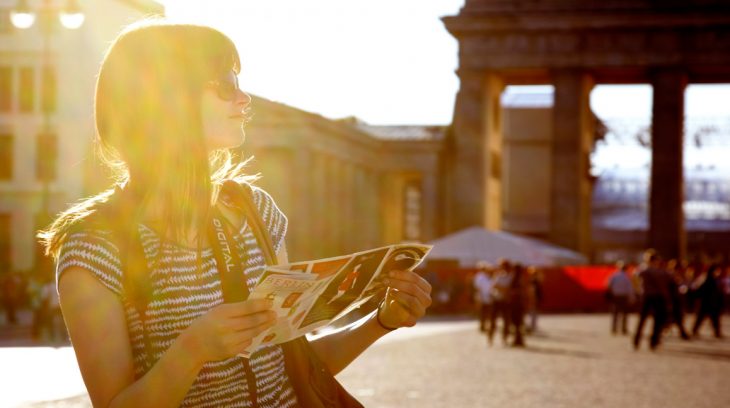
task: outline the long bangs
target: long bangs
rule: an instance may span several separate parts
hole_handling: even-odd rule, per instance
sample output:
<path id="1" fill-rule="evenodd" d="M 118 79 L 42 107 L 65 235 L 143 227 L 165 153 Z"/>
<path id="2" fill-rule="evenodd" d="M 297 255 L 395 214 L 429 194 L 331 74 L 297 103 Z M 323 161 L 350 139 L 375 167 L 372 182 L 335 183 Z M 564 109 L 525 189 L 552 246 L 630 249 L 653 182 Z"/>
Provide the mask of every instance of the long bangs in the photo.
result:
<path id="1" fill-rule="evenodd" d="M 135 204 L 142 210 L 152 194 L 162 203 L 162 240 L 167 237 L 184 238 L 191 228 L 201 231 L 208 219 L 212 200 L 217 196 L 217 186 L 224 178 L 234 178 L 241 181 L 251 181 L 256 178 L 243 175 L 244 163 L 234 164 L 229 152 L 209 154 L 205 147 L 201 114 L 201 98 L 205 83 L 218 78 L 230 70 L 240 73 L 240 59 L 232 41 L 217 30 L 202 26 L 173 23 L 166 19 L 154 18 L 140 21 L 125 28 L 106 52 L 97 78 L 94 111 L 97 149 L 102 162 L 112 169 L 116 183 L 125 183 L 141 201 Z M 49 228 L 39 234 L 48 254 L 56 255 L 67 232 L 108 201 L 115 190 L 108 190 L 84 200 L 61 215 Z"/>
<path id="2" fill-rule="evenodd" d="M 240 72 L 240 61 L 234 45 L 228 37 L 209 27 L 173 23 L 156 19 L 143 21 L 125 30 L 109 50 L 99 74 L 95 107 L 98 139 L 102 148 L 112 148 L 126 165 L 127 177 L 136 196 L 144 198 L 143 206 L 151 195 L 161 199 L 163 206 L 165 232 L 178 238 L 206 222 L 213 193 L 211 186 L 212 171 L 202 129 L 201 104 L 202 92 L 206 83 L 231 70 Z"/>

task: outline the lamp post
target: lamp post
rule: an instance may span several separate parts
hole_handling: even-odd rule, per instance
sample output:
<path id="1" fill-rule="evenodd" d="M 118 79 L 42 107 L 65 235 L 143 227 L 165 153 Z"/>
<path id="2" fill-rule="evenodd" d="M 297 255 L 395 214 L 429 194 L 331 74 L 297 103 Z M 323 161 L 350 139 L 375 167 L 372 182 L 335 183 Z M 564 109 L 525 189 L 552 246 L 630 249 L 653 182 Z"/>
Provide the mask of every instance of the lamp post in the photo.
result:
<path id="1" fill-rule="evenodd" d="M 70 29 L 78 29 L 83 25 L 85 18 L 76 0 L 66 0 L 63 7 L 56 5 L 53 0 L 44 0 L 37 2 L 35 10 L 30 7 L 27 0 L 18 0 L 15 7 L 10 13 L 11 24 L 19 29 L 30 29 L 37 21 L 42 40 L 41 67 L 42 77 L 40 105 L 43 117 L 43 137 L 38 138 L 39 145 L 42 140 L 50 140 L 52 107 L 56 106 L 54 101 L 48 98 L 55 98 L 55 91 L 51 91 L 49 82 L 53 73 L 51 69 L 53 57 L 51 53 L 51 36 L 61 28 Z M 43 226 L 50 222 L 50 186 L 52 171 L 48 164 L 40 161 L 44 159 L 38 155 L 38 175 L 42 184 L 41 209 L 41 214 Z M 51 146 L 40 144 L 38 150 L 51 148 Z"/>

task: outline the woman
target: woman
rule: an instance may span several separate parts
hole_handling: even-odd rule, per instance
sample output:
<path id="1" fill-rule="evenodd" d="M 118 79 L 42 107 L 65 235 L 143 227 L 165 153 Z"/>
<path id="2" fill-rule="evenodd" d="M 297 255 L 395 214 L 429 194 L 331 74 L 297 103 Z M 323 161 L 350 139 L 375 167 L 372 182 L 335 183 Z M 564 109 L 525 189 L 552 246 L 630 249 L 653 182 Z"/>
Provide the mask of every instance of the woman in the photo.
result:
<path id="1" fill-rule="evenodd" d="M 63 314 L 92 403 L 97 407 L 250 406 L 296 406 L 297 398 L 291 384 L 308 379 L 288 378 L 280 346 L 267 346 L 253 353 L 248 360 L 237 356 L 256 336 L 274 323 L 275 314 L 266 300 L 223 303 L 219 267 L 205 232 L 213 214 L 221 214 L 233 228 L 236 253 L 248 287 L 253 288 L 264 267 L 261 250 L 242 216 L 217 199 L 222 180 L 250 181 L 232 161 L 227 149 L 241 145 L 250 97 L 238 88 L 239 58 L 231 40 L 211 28 L 153 20 L 130 26 L 118 36 L 107 52 L 98 75 L 95 100 L 96 137 L 107 161 L 117 172 L 117 187 L 85 200 L 63 213 L 40 237 L 57 260 L 57 282 Z M 377 339 L 395 328 L 413 325 L 430 303 L 430 285 L 412 272 L 391 271 L 387 296 L 378 311 L 351 327 L 312 342 L 312 349 L 333 374 L 340 371 Z M 104 212 L 116 214 L 116 221 L 129 226 L 141 248 L 153 298 L 140 314 L 125 278 L 138 271 L 120 256 L 120 238 L 93 219 Z M 280 263 L 287 262 L 284 242 L 286 219 L 266 192 L 254 186 L 252 195 L 271 237 Z"/>

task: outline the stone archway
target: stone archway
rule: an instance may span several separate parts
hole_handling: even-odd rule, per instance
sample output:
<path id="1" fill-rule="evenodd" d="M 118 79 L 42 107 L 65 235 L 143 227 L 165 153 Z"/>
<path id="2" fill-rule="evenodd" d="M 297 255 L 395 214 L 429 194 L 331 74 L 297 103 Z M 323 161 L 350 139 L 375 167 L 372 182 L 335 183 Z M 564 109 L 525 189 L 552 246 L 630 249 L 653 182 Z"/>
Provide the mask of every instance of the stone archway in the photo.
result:
<path id="1" fill-rule="evenodd" d="M 445 226 L 449 232 L 474 224 L 493 229 L 500 229 L 500 203 L 501 177 L 497 169 L 501 151 L 501 126 L 499 114 L 499 94 L 506 84 L 554 84 L 550 239 L 557 244 L 590 254 L 590 187 L 588 155 L 593 122 L 589 107 L 589 95 L 594 84 L 651 83 L 653 87 L 652 156 L 649 245 L 668 257 L 683 256 L 686 244 L 683 217 L 683 163 L 684 91 L 688 83 L 730 83 L 730 4 L 724 1 L 566 0 L 539 2 L 524 0 L 468 0 L 458 15 L 444 18 L 445 27 L 459 40 L 459 75 L 461 82 L 454 113 Z"/>

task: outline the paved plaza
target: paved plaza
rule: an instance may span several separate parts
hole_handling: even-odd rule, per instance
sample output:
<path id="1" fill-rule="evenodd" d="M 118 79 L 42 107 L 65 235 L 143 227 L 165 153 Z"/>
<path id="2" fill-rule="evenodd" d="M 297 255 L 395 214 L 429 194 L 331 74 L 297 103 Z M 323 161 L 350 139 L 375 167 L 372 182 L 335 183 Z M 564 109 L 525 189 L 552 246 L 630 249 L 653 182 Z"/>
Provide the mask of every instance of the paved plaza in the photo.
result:
<path id="1" fill-rule="evenodd" d="M 430 319 L 411 329 L 402 329 L 382 339 L 337 377 L 366 407 L 614 407 L 713 408 L 730 406 L 730 340 L 715 340 L 707 326 L 699 338 L 689 342 L 680 341 L 676 332 L 668 331 L 663 345 L 655 352 L 648 351 L 647 340 L 639 351 L 634 351 L 628 337 L 608 334 L 609 319 L 607 315 L 557 315 L 543 317 L 540 322 L 541 329 L 537 335 L 528 337 L 525 350 L 502 345 L 498 337 L 492 347 L 488 347 L 485 336 L 477 331 L 475 320 L 462 318 Z M 0 397 L 0 406 L 37 407 L 89 407 L 88 397 L 81 395 L 83 389 L 71 348 L 2 348 L 0 352 L 3 361 L 13 361 L 10 365 L 2 364 L 0 378 L 7 387 Z M 13 369 L 13 364 L 31 360 L 34 368 L 26 370 Z M 37 402 L 52 397 L 53 392 L 62 397 L 53 402 Z M 724 333 L 730 333 L 730 318 L 724 320 Z M 13 392 L 30 394 L 9 397 Z"/>

